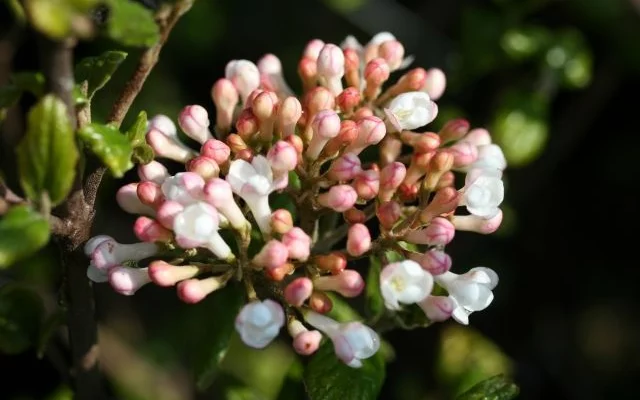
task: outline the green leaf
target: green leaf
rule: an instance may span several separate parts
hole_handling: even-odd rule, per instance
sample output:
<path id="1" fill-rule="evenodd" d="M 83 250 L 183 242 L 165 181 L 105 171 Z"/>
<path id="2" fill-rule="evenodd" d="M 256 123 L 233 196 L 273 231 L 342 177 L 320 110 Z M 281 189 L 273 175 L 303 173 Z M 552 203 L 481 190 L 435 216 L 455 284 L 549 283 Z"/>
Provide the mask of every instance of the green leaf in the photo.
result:
<path id="1" fill-rule="evenodd" d="M 146 144 L 145 136 L 147 129 L 147 115 L 145 111 L 141 111 L 138 115 L 135 121 L 132 125 L 126 132 L 127 137 L 134 148 L 141 145 Z"/>
<path id="2" fill-rule="evenodd" d="M 44 193 L 47 192 L 52 205 L 57 205 L 65 199 L 71 188 L 76 172 L 75 168 L 79 155 L 74 138 L 73 130 L 67 112 L 67 107 L 61 100 L 53 95 L 46 95 L 28 113 L 26 134 L 18 146 L 17 150 L 18 168 L 21 185 L 29 198 L 36 201 L 40 201 Z"/>
<path id="3" fill-rule="evenodd" d="M 86 30 L 73 28 L 83 28 L 83 23 L 89 23 L 87 12 L 97 3 L 97 0 L 75 0 L 71 1 L 57 0 L 30 0 L 24 2 L 28 11 L 29 21 L 37 29 L 47 35 L 55 39 L 60 39 L 69 35 L 75 30 L 81 33 Z M 86 19 L 78 23 L 80 19 Z"/>
<path id="4" fill-rule="evenodd" d="M 501 374 L 490 378 L 477 384 L 467 391 L 457 397 L 457 400 L 510 400 L 515 398 L 519 393 L 519 387 Z"/>
<path id="5" fill-rule="evenodd" d="M 140 4 L 129 0 L 109 0 L 110 14 L 107 27 L 107 33 L 110 38 L 128 46 L 142 46 L 149 47 L 155 44 L 159 39 L 159 29 L 154 19 L 152 12 Z"/>
<path id="6" fill-rule="evenodd" d="M 6 267 L 21 259 L 30 255 L 46 245 L 49 239 L 49 227 L 48 223 L 42 216 L 26 206 L 15 206 L 10 209 L 0 221 L 0 267 Z"/>
<path id="7" fill-rule="evenodd" d="M 20 72 L 14 73 L 11 77 L 11 81 L 15 86 L 23 91 L 26 91 L 31 93 L 35 96 L 39 98 L 44 94 L 45 86 L 45 79 L 43 74 L 39 72 Z"/>
<path id="8" fill-rule="evenodd" d="M 211 300 L 207 299 L 210 315 L 215 315 L 216 323 L 209 325 L 211 329 L 202 336 L 206 338 L 206 342 L 202 342 L 198 347 L 194 359 L 194 367 L 197 377 L 197 385 L 200 390 L 203 390 L 210 386 L 218 372 L 220 363 L 225 357 L 231 337 L 234 331 L 234 322 L 237 315 L 240 310 L 245 303 L 245 299 L 244 292 L 239 285 L 229 285 L 210 296 Z"/>
<path id="9" fill-rule="evenodd" d="M 117 128 L 111 125 L 107 125 L 92 123 L 81 128 L 78 132 L 78 136 L 91 150 L 109 169 L 116 178 L 122 177 L 124 173 L 133 167 L 131 160 L 133 150 L 126 136 L 120 132 Z"/>
<path id="10" fill-rule="evenodd" d="M 141 144 L 143 145 L 138 146 L 133 149 L 132 159 L 133 163 L 138 164 L 147 164 L 154 160 L 155 155 L 153 150 L 150 146 L 146 144 Z"/>
<path id="11" fill-rule="evenodd" d="M 74 105 L 78 106 L 81 105 L 85 104 L 89 102 L 89 100 L 84 94 L 80 85 L 74 85 L 74 87 L 72 90 L 72 94 Z"/>
<path id="12" fill-rule="evenodd" d="M 380 289 L 380 274 L 382 267 L 379 257 L 372 255 L 370 258 L 369 268 L 367 273 L 366 290 L 365 296 L 366 298 L 366 314 L 370 320 L 377 320 L 385 311 L 384 301 Z"/>
<path id="13" fill-rule="evenodd" d="M 422 309 L 416 304 L 411 304 L 405 306 L 400 310 L 395 313 L 393 317 L 398 327 L 408 330 L 419 328 L 423 328 L 429 326 L 431 323 L 427 317 Z"/>
<path id="14" fill-rule="evenodd" d="M 326 293 L 329 298 L 331 299 L 333 306 L 331 310 L 328 314 L 328 316 L 340 322 L 361 321 L 363 320 L 363 317 L 355 310 L 341 297 L 332 293 Z"/>
<path id="15" fill-rule="evenodd" d="M 347 399 L 370 400 L 377 399 L 385 377 L 385 365 L 383 357 L 380 352 L 370 358 L 362 360 L 363 364 L 361 368 L 351 368 L 338 359 L 335 354 L 331 341 L 325 341 L 318 351 L 312 356 L 305 370 L 304 377 L 305 387 L 310 400 L 342 400 Z"/>
<path id="16" fill-rule="evenodd" d="M 88 87 L 87 96 L 90 100 L 96 92 L 103 87 L 110 79 L 113 74 L 120 65 L 127 57 L 127 53 L 119 51 L 107 51 L 100 55 L 95 57 L 88 57 L 83 59 L 76 65 L 75 76 L 77 82 L 88 81 Z"/>
<path id="17" fill-rule="evenodd" d="M 27 349 L 35 342 L 39 330 L 44 309 L 41 298 L 35 293 L 27 288 L 12 284 L 8 284 L 0 288 L 0 352 L 11 354 L 17 354 Z"/>

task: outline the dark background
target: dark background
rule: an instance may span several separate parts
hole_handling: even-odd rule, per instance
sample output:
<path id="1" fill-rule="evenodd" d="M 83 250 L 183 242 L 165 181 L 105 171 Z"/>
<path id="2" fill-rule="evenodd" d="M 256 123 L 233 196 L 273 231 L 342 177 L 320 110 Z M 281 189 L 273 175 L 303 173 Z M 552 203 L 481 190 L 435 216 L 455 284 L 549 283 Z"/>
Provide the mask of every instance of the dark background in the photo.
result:
<path id="1" fill-rule="evenodd" d="M 457 273 L 480 264 L 496 269 L 501 279 L 494 302 L 486 311 L 472 315 L 470 329 L 461 329 L 453 322 L 413 331 L 395 331 L 386 336 L 396 349 L 396 358 L 388 367 L 382 399 L 445 399 L 474 382 L 500 372 L 510 373 L 521 387 L 520 399 L 638 399 L 637 378 L 640 374 L 640 326 L 638 318 L 637 197 L 640 133 L 637 120 L 640 103 L 640 2 L 633 0 L 555 0 L 435 1 L 335 0 L 321 1 L 200 0 L 178 25 L 130 116 L 140 109 L 176 116 L 182 105 L 198 103 L 213 111 L 208 88 L 221 75 L 228 60 L 242 58 L 255 60 L 269 51 L 281 57 L 289 83 L 297 89 L 296 64 L 305 43 L 313 37 L 338 44 L 349 33 L 365 42 L 378 31 L 391 31 L 404 43 L 408 54 L 416 55 L 415 66 L 442 68 L 450 78 L 447 93 L 440 102 L 441 123 L 445 116 L 467 116 L 474 126 L 486 126 L 506 144 L 505 153 L 517 159 L 505 173 L 506 191 L 504 227 L 493 236 L 459 233 L 449 248 Z M 202 325 L 215 322 L 215 316 L 206 314 L 206 304 L 195 307 L 179 304 L 172 291 L 149 287 L 130 298 L 117 295 L 104 285 L 96 285 L 97 305 L 109 354 L 104 364 L 117 398 L 148 399 L 190 398 L 196 396 L 188 370 L 189 354 L 200 345 L 196 339 Z M 549 69 L 545 51 L 520 62 L 509 55 L 502 40 L 508 30 L 533 26 L 549 32 L 551 44 L 565 32 L 577 32 L 581 48 L 593 61 L 588 84 L 549 86 Z M 47 358 L 38 362 L 32 352 L 0 359 L 1 398 L 41 398 L 61 386 L 54 365 Z M 269 365 L 249 366 L 253 354 L 234 346 L 224 372 L 202 398 L 223 398 L 225 389 L 251 376 L 262 391 L 275 392 L 281 381 L 266 373 Z M 123 242 L 134 239 L 128 228 L 133 218 L 117 210 L 111 196 L 119 183 L 107 181 L 95 232 L 112 234 Z M 135 63 L 137 50 L 131 48 L 129 60 L 95 101 L 94 119 L 102 119 Z M 32 33 L 24 32 L 13 69 L 36 68 Z M 24 274 L 37 283 L 55 281 L 56 266 L 48 258 Z M 500 120 L 511 112 L 521 112 L 531 124 L 511 126 L 513 133 L 500 133 Z M 118 46 L 104 40 L 79 45 L 78 58 Z M 292 362 L 284 344 L 259 357 L 286 364 Z M 0 34 L 10 25 L 3 8 Z"/>

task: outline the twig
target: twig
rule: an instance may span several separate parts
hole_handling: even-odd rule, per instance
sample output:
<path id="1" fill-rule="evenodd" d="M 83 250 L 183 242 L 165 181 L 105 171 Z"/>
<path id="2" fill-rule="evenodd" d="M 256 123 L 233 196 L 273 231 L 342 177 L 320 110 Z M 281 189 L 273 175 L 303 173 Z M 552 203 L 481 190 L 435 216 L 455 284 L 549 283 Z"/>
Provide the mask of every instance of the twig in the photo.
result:
<path id="1" fill-rule="evenodd" d="M 181 16 L 189 10 L 193 4 L 193 0 L 182 0 L 175 3 L 173 7 L 162 9 L 157 16 L 157 22 L 160 27 L 160 37 L 158 43 L 144 51 L 138 63 L 138 65 L 133 75 L 126 84 L 122 93 L 113 106 L 108 122 L 120 126 L 133 102 L 141 90 L 147 78 L 159 59 L 159 55 L 171 31 Z M 84 187 L 84 192 L 87 203 L 91 205 L 95 204 L 96 195 L 106 168 L 101 165 L 88 174 Z"/>

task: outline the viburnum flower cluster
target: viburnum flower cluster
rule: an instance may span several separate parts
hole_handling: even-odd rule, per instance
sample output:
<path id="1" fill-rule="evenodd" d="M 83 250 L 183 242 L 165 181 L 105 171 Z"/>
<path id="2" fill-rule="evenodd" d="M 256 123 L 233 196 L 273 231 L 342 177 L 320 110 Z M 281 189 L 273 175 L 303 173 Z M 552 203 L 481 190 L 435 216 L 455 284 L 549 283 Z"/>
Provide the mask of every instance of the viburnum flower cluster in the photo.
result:
<path id="1" fill-rule="evenodd" d="M 389 33 L 380 33 L 363 47 L 352 36 L 339 45 L 310 40 L 297 67 L 304 93 L 298 98 L 285 80 L 279 59 L 273 54 L 264 55 L 256 64 L 247 60 L 231 60 L 211 91 L 216 113 L 214 124 L 203 106 L 191 105 L 184 108 L 177 119 L 180 130 L 200 146 L 199 152 L 182 141 L 173 120 L 160 114 L 149 121 L 146 138 L 157 158 L 185 164 L 185 171 L 173 175 L 157 160 L 138 167 L 139 182 L 124 185 L 117 193 L 117 202 L 126 212 L 139 215 L 133 227 L 140 243 L 122 245 L 110 237 L 99 235 L 86 242 L 85 251 L 91 260 L 87 275 L 95 282 L 109 282 L 115 291 L 130 296 L 145 285 L 176 286 L 178 298 L 187 303 L 196 303 L 234 279 L 245 283 L 248 301 L 237 316 L 235 327 L 245 344 L 262 349 L 277 337 L 285 324 L 296 352 L 307 356 L 317 350 L 324 335 L 332 340 L 337 357 L 353 368 L 377 352 L 381 343 L 376 331 L 359 321 L 340 323 L 326 315 L 333 307 L 328 291 L 350 298 L 361 295 L 366 283 L 352 261 L 374 254 L 385 260 L 378 282 L 368 282 L 377 286 L 389 314 L 417 304 L 431 322 L 453 319 L 467 325 L 470 314 L 490 306 L 498 279 L 495 271 L 479 266 L 459 275 L 451 271 L 452 259 L 444 250 L 458 230 L 490 234 L 499 227 L 502 217 L 504 155 L 484 128 L 471 129 L 466 119 L 448 120 L 438 132 L 425 131 L 438 114 L 436 102 L 445 90 L 445 75 L 438 69 L 414 68 L 402 73 L 394 83 L 390 75 L 409 66 L 403 45 Z M 331 226 L 327 232 L 320 231 L 318 221 L 338 213 L 345 222 L 345 226 Z M 274 206 L 273 195 L 288 196 L 296 212 Z M 391 250 L 402 257 L 392 262 L 385 256 Z M 456 174 L 464 175 L 464 185 L 456 189 Z M 345 239 L 344 249 L 333 249 Z"/>

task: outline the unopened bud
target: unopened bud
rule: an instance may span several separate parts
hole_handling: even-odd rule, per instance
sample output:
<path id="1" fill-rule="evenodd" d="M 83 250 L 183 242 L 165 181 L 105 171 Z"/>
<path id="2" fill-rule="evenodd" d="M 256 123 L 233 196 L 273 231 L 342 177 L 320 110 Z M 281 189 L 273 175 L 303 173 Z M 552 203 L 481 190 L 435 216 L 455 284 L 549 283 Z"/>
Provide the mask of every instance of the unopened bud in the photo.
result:
<path id="1" fill-rule="evenodd" d="M 350 224 L 363 223 L 366 221 L 366 214 L 361 210 L 355 208 L 351 208 L 343 213 L 343 216 L 346 222 Z"/>
<path id="2" fill-rule="evenodd" d="M 301 277 L 293 280 L 285 287 L 284 292 L 284 296 L 286 301 L 290 304 L 294 306 L 298 307 L 302 306 L 305 301 L 310 297 L 313 291 L 313 283 L 309 278 L 305 277 Z"/>
<path id="3" fill-rule="evenodd" d="M 347 243 L 346 247 L 349 254 L 353 256 L 359 256 L 367 252 L 371 247 L 371 236 L 367 227 L 361 223 L 350 226 L 347 237 Z"/>
<path id="4" fill-rule="evenodd" d="M 289 231 L 293 226 L 293 219 L 291 214 L 288 210 L 284 209 L 278 209 L 273 212 L 271 216 L 271 224 L 272 232 L 280 234 L 283 234 Z"/>
<path id="5" fill-rule="evenodd" d="M 376 215 L 381 225 L 386 229 L 391 229 L 396 223 L 402 215 L 402 210 L 400 204 L 394 201 L 386 201 L 379 205 L 376 211 Z"/>
<path id="6" fill-rule="evenodd" d="M 225 78 L 220 78 L 213 86 L 211 92 L 211 96 L 216 107 L 216 129 L 224 135 L 228 134 L 231 128 L 235 109 L 239 101 L 239 93 L 231 81 Z"/>
<path id="7" fill-rule="evenodd" d="M 149 265 L 148 272 L 151 281 L 157 285 L 163 287 L 170 287 L 181 281 L 195 277 L 200 273 L 201 269 L 200 267 L 192 265 L 176 266 L 161 260 L 156 260 Z"/>

